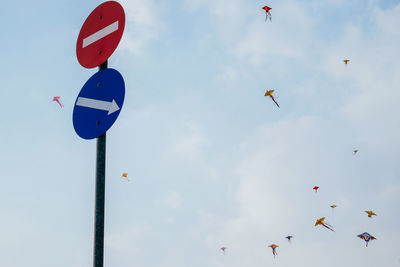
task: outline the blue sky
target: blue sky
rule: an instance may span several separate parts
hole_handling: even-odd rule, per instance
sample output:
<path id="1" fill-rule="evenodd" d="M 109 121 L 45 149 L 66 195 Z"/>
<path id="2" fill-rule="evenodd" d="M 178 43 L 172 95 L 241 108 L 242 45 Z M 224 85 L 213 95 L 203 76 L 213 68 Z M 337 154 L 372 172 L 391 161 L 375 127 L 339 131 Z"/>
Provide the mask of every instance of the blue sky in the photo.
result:
<path id="1" fill-rule="evenodd" d="M 227 0 L 203 0 L 155 1 L 121 0 L 127 16 L 125 32 L 118 48 L 109 60 L 109 67 L 117 69 L 123 76 L 126 84 L 126 99 L 119 118 L 107 134 L 105 261 L 106 266 L 291 266 L 400 266 L 399 236 L 400 171 L 398 165 L 400 146 L 399 92 L 400 76 L 400 1 L 322 0 L 267 2 L 272 8 L 272 22 L 264 22 L 263 1 Z M 84 20 L 101 1 L 21 1 L 4 3 L 0 9 L 2 62 L 0 69 L 2 76 L 1 104 L 2 120 L 0 163 L 1 175 L 0 266 L 91 266 L 92 260 L 95 153 L 95 141 L 81 140 L 74 132 L 72 122 L 73 105 L 82 85 L 98 70 L 81 68 L 75 56 L 76 40 Z M 367 247 L 355 236 L 366 231 L 378 238 Z M 336 232 L 314 226 L 315 220 L 325 216 Z M 274 89 L 280 108 L 263 96 L 266 89 Z M 59 94 L 65 106 L 62 110 L 50 99 Z M 279 244 L 275 260 L 267 245 L 272 243 Z M 370 220 L 363 210 L 373 210 L 379 215 Z M 131 183 L 121 179 L 122 172 L 129 172 Z M 290 245 L 284 237 L 289 234 L 295 237 Z M 226 255 L 221 255 L 221 246 L 228 247 Z M 345 58 L 351 59 L 348 67 L 341 62 Z M 316 184 L 321 188 L 316 195 L 312 189 Z M 333 204 L 339 205 L 334 212 L 329 208 Z"/>

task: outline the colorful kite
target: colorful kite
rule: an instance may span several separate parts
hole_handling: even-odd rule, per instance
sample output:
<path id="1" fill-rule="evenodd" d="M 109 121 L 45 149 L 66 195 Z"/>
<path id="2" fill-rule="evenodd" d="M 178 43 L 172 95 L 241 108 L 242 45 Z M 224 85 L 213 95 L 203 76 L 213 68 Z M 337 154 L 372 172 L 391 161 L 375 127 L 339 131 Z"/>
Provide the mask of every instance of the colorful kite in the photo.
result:
<path id="1" fill-rule="evenodd" d="M 365 211 L 368 215 L 368 217 L 372 218 L 373 215 L 376 216 L 378 215 L 376 214 L 372 211 Z"/>
<path id="2" fill-rule="evenodd" d="M 265 6 L 261 9 L 265 10 L 266 13 L 266 17 L 265 21 L 267 21 L 268 17 L 270 20 L 270 22 L 272 17 L 270 12 L 269 11 L 273 8 L 267 7 L 269 6 Z"/>
<path id="3" fill-rule="evenodd" d="M 365 240 L 366 244 L 366 248 L 368 246 L 368 242 L 371 240 L 375 240 L 376 238 L 369 234 L 370 233 L 365 232 L 362 234 L 356 236 L 364 240 Z"/>
<path id="4" fill-rule="evenodd" d="M 57 102 L 60 106 L 62 109 L 63 105 L 61 102 L 60 97 L 61 96 L 54 96 L 52 101 L 53 101 Z"/>
<path id="5" fill-rule="evenodd" d="M 279 246 L 275 244 L 272 244 L 268 246 L 272 248 L 272 252 L 274 256 L 274 259 L 276 254 L 277 256 L 276 250 L 277 246 L 278 248 Z"/>
<path id="6" fill-rule="evenodd" d="M 273 90 L 267 90 L 264 96 L 269 96 L 274 102 L 278 107 L 280 107 L 278 103 L 276 101 L 273 95 L 271 94 L 275 91 Z"/>
<path id="7" fill-rule="evenodd" d="M 318 192 L 316 191 L 320 188 L 317 186 L 316 186 L 313 188 L 315 191 L 316 194 Z"/>
<path id="8" fill-rule="evenodd" d="M 319 219 L 318 218 L 315 224 L 315 226 L 320 225 L 321 225 L 328 229 L 332 231 L 335 231 L 331 228 L 333 227 L 327 223 L 324 222 L 325 218 L 326 217 L 323 217 Z"/>
<path id="9" fill-rule="evenodd" d="M 128 173 L 124 173 L 123 172 L 122 177 L 127 179 L 128 183 L 130 180 L 128 177 Z"/>
<path id="10" fill-rule="evenodd" d="M 226 252 L 227 247 L 222 247 L 221 250 L 222 250 L 224 255 L 225 255 L 225 250 Z"/>
<path id="11" fill-rule="evenodd" d="M 287 241 L 290 243 L 292 238 L 294 237 L 290 235 L 285 237 L 285 238 L 289 240 Z"/>
<path id="12" fill-rule="evenodd" d="M 350 60 L 346 59 L 342 61 L 345 63 L 346 66 Z"/>

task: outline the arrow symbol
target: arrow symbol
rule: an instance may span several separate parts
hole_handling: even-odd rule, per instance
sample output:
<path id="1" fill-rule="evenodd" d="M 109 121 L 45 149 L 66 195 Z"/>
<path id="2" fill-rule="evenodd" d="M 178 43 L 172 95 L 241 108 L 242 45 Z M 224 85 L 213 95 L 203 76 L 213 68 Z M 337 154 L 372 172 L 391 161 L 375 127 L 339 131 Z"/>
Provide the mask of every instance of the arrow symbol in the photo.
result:
<path id="1" fill-rule="evenodd" d="M 78 99 L 76 103 L 77 106 L 79 106 L 96 109 L 101 110 L 108 111 L 108 114 L 106 115 L 109 115 L 119 110 L 120 109 L 116 103 L 114 99 L 110 102 L 99 100 L 82 97 L 78 97 Z"/>

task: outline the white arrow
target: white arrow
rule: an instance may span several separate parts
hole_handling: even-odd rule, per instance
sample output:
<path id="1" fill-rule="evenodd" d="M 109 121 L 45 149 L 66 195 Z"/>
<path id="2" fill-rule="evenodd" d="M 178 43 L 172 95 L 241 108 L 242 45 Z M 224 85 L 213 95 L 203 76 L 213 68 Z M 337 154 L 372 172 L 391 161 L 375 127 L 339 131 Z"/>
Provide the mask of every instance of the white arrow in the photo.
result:
<path id="1" fill-rule="evenodd" d="M 82 97 L 78 97 L 78 99 L 76 103 L 77 106 L 79 106 L 96 109 L 101 110 L 108 111 L 108 114 L 106 115 L 109 115 L 119 110 L 120 109 L 116 103 L 114 99 L 110 102 L 99 100 Z"/>

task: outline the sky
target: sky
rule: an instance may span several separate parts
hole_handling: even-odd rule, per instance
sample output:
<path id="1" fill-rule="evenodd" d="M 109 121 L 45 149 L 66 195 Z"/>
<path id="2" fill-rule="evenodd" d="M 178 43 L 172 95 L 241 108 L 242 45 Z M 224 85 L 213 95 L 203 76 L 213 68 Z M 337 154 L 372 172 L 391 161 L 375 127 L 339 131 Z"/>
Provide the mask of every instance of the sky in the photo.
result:
<path id="1" fill-rule="evenodd" d="M 399 229 L 400 177 L 400 104 L 400 0 L 287 0 L 275 1 L 217 0 L 125 0 L 120 2 L 126 13 L 125 32 L 118 47 L 108 62 L 108 66 L 119 71 L 125 80 L 126 92 L 124 105 L 118 119 L 107 133 L 105 246 L 105 266 L 182 267 L 297 266 L 306 267 L 367 266 L 400 267 Z M 75 101 L 83 85 L 98 69 L 84 69 L 76 59 L 76 41 L 81 27 L 90 12 L 103 1 L 23 1 L 4 2 L 0 10 L 2 63 L 0 67 L 1 80 L 0 185 L 0 265 L 10 267 L 30 266 L 37 267 L 92 266 L 93 247 L 95 164 L 95 140 L 83 140 L 74 132 L 72 114 Z M 367 231 L 378 239 L 366 245 L 357 235 Z M 313 224 L 322 216 L 334 227 L 335 232 Z M 280 108 L 263 95 L 267 89 L 273 89 Z M 266 21 L 262 6 L 271 6 L 272 21 Z M 51 101 L 57 95 L 61 96 L 64 108 Z M 275 259 L 268 245 L 279 244 Z M 369 219 L 364 210 L 372 210 L 378 215 Z M 120 177 L 123 172 L 129 173 L 130 183 Z M 291 244 L 283 237 L 294 235 Z M 227 246 L 226 256 L 219 249 Z M 311 188 L 320 186 L 318 194 Z M 351 60 L 347 66 L 342 61 Z"/>

